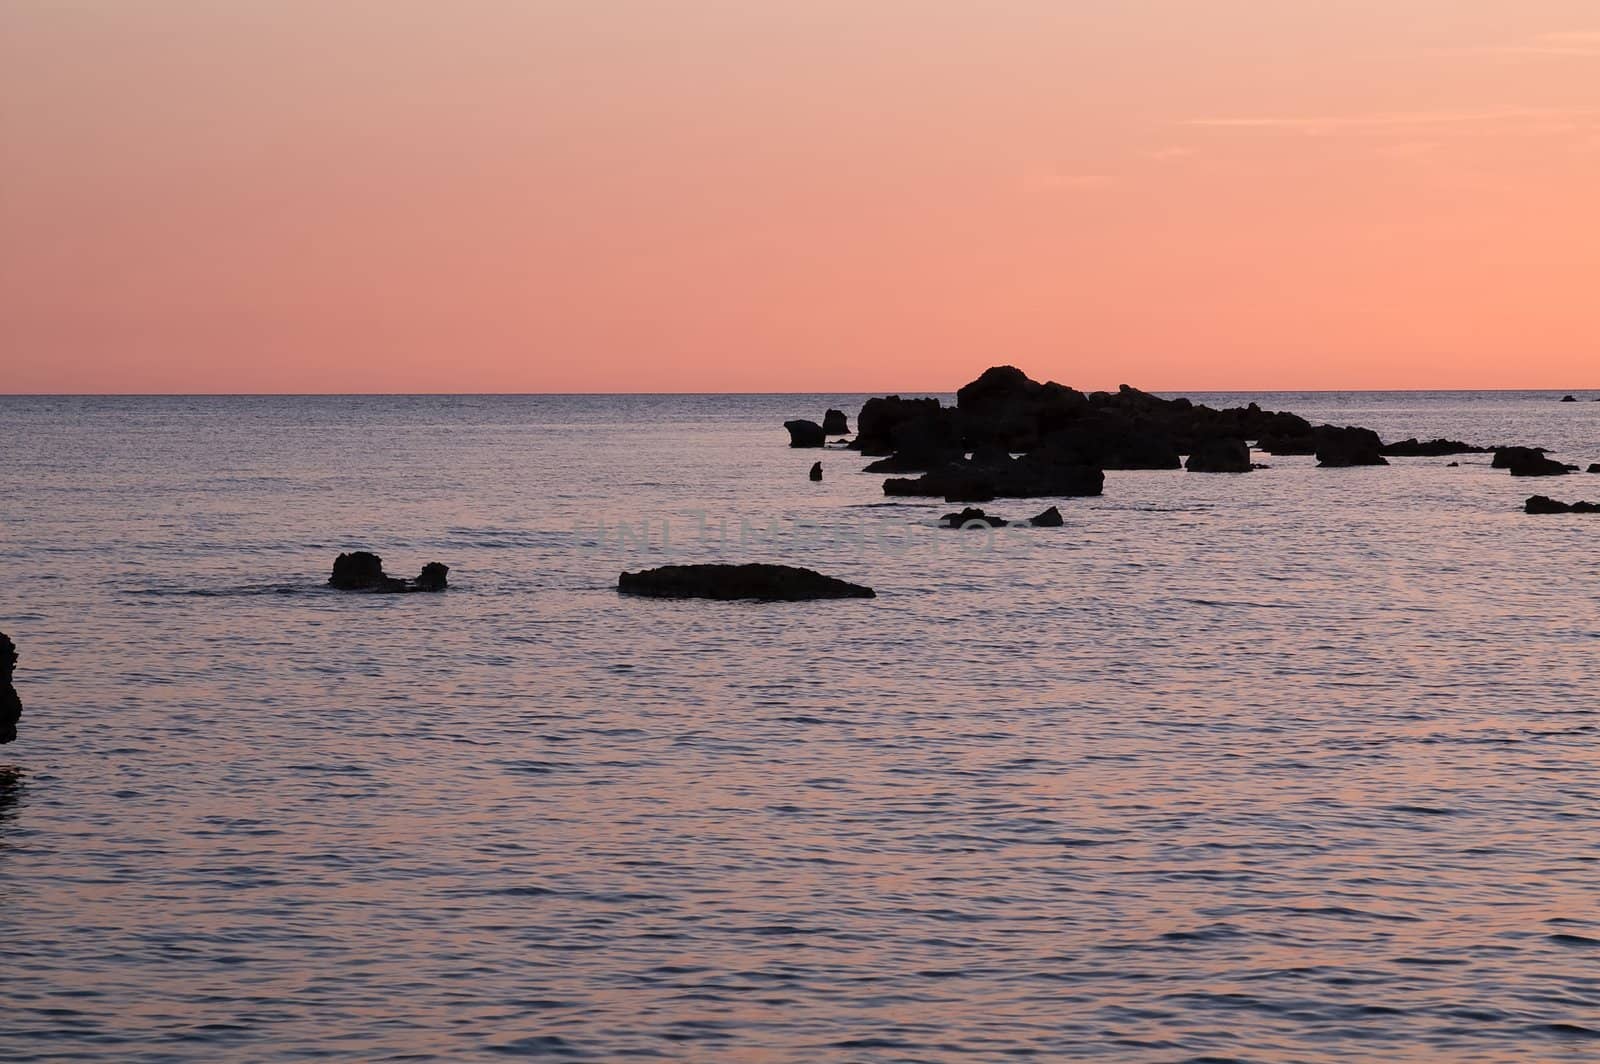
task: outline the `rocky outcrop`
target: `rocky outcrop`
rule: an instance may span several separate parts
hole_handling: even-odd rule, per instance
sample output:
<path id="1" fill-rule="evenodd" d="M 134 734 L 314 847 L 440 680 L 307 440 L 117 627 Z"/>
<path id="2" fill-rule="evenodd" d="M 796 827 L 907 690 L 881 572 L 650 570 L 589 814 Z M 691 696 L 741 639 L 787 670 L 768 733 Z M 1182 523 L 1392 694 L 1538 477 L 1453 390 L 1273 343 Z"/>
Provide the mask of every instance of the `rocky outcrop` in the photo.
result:
<path id="1" fill-rule="evenodd" d="M 327 585 L 338 590 L 379 593 L 440 592 L 447 588 L 448 567 L 439 562 L 427 563 L 415 580 L 409 581 L 385 574 L 380 556 L 366 551 L 341 553 L 336 559 Z"/>
<path id="2" fill-rule="evenodd" d="M 829 436 L 845 435 L 849 433 L 848 421 L 845 413 L 839 410 L 830 408 L 826 412 L 822 424 L 822 428 L 825 434 Z"/>
<path id="3" fill-rule="evenodd" d="M 1583 514 L 1600 513 L 1600 503 L 1581 501 L 1569 504 L 1540 495 L 1535 495 L 1526 500 L 1524 508 L 1527 514 L 1558 514 L 1579 513 Z"/>
<path id="4" fill-rule="evenodd" d="M 822 426 L 813 421 L 797 419 L 784 422 L 785 429 L 790 433 L 790 448 L 821 448 L 826 442 L 826 437 Z"/>
<path id="5" fill-rule="evenodd" d="M 947 513 L 940 518 L 945 527 L 953 529 L 972 529 L 1006 527 L 1010 522 L 995 516 L 987 515 L 982 509 L 966 508 L 958 513 Z"/>
<path id="6" fill-rule="evenodd" d="M 1490 448 L 1471 445 L 1463 442 L 1438 438 L 1428 441 L 1420 441 L 1414 437 L 1406 440 L 1384 445 L 1381 449 L 1382 455 L 1390 457 L 1436 457 L 1475 453 L 1487 453 Z"/>
<path id="7" fill-rule="evenodd" d="M 942 446 L 952 449 L 960 449 L 960 433 L 957 427 L 955 410 L 943 407 L 937 398 L 906 399 L 897 395 L 868 399 L 858 416 L 856 437 L 849 446 L 868 456 L 886 456 L 901 448 L 921 445 Z"/>
<path id="8" fill-rule="evenodd" d="M 1029 520 L 1030 524 L 1037 527 L 1062 527 L 1064 523 L 1063 517 L 1059 510 L 1056 506 L 1052 506 Z"/>
<path id="9" fill-rule="evenodd" d="M 884 493 L 891 496 L 941 497 L 950 502 L 984 502 L 999 498 L 1026 498 L 1096 496 L 1103 492 L 1104 475 L 1101 469 L 1074 461 L 1073 457 L 1042 449 L 1015 458 L 1005 455 L 1003 462 L 996 456 L 984 462 L 965 461 L 951 462 L 914 479 L 894 478 L 884 481 Z"/>
<path id="10" fill-rule="evenodd" d="M 822 469 L 822 465 L 819 460 L 811 466 L 809 473 L 809 479 L 814 482 L 820 482 L 823 478 Z"/>
<path id="11" fill-rule="evenodd" d="M 850 598 L 875 598 L 872 588 L 843 581 L 806 568 L 766 564 L 692 564 L 667 566 L 633 573 L 620 573 L 617 586 L 620 593 L 654 597 L 728 600 L 797 601 Z"/>
<path id="12" fill-rule="evenodd" d="M 17 657 L 15 645 L 5 633 L 0 633 L 0 744 L 6 744 L 15 740 L 22 710 L 20 699 L 13 685 L 13 678 Z"/>
<path id="13" fill-rule="evenodd" d="M 1230 439 L 1204 440 L 1187 459 L 1184 467 L 1190 472 L 1215 473 L 1244 473 L 1252 470 L 1249 447 L 1244 440 Z"/>
<path id="14" fill-rule="evenodd" d="M 1508 469 L 1512 476 L 1522 477 L 1555 476 L 1575 472 L 1577 468 L 1546 457 L 1542 449 L 1523 447 L 1507 447 L 1496 450 L 1492 467 Z"/>
<path id="15" fill-rule="evenodd" d="M 1559 402 L 1568 403 L 1575 403 L 1578 401 L 1576 397 L 1570 394 L 1563 397 Z"/>
<path id="16" fill-rule="evenodd" d="M 1319 468 L 1345 468 L 1361 466 L 1380 466 L 1389 464 L 1382 454 L 1382 443 L 1377 434 L 1371 430 L 1357 427 L 1320 426 L 1315 432 L 1317 443 L 1315 453 Z"/>

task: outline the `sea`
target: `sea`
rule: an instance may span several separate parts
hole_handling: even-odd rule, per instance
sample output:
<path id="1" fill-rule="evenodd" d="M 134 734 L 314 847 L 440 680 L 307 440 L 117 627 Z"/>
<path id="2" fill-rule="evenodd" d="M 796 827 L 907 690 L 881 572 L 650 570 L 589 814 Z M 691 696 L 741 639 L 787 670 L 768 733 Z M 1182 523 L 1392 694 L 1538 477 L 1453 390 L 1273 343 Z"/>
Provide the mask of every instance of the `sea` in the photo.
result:
<path id="1" fill-rule="evenodd" d="M 1311 457 L 1268 457 L 1249 475 L 1109 471 L 1103 497 L 986 503 L 1014 521 L 1058 502 L 1065 527 L 946 531 L 939 500 L 890 499 L 854 452 L 789 449 L 783 420 L 860 409 L 864 395 L 0 397 L 0 625 L 19 645 L 20 738 L 0 751 L 0 1059 L 10 1062 L 633 1060 L 704 1062 L 1456 1062 L 1600 1060 L 1600 516 L 1527 516 L 1526 496 L 1600 500 L 1600 475 L 1514 480 L 1482 455 L 1394 460 L 1388 468 L 1318 469 Z M 1600 404 L 1544 392 L 1189 394 L 1216 407 L 1253 402 L 1383 434 L 1539 445 L 1582 467 L 1600 460 Z M 639 599 L 616 593 L 621 571 L 700 560 L 802 564 L 876 589 L 876 599 L 776 604 Z M 374 550 L 396 576 L 437 560 L 451 567 L 445 594 L 347 595 L 324 587 L 336 554 Z"/>

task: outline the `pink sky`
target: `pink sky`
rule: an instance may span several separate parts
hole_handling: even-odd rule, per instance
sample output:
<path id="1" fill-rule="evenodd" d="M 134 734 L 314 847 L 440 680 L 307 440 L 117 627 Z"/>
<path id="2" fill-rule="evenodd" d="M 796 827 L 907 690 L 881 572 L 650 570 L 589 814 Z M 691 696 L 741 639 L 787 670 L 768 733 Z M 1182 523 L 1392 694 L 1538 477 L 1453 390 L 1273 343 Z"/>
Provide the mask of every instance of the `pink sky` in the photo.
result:
<path id="1" fill-rule="evenodd" d="M 1325 0 L 634 0 L 4 0 L 0 23 L 0 391 L 735 391 L 952 389 L 998 361 L 1082 387 L 1225 388 L 1600 387 L 1600 10 L 1592 0 Z"/>

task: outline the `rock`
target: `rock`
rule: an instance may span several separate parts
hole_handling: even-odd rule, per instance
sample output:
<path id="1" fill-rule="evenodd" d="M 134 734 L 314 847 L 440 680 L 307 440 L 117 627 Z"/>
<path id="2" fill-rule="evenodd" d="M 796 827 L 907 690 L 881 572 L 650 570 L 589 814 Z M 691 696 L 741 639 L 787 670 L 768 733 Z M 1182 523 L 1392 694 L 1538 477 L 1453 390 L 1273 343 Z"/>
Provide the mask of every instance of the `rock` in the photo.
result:
<path id="1" fill-rule="evenodd" d="M 1567 465 L 1546 457 L 1539 448 L 1508 447 L 1497 450 L 1492 464 L 1494 468 L 1504 468 L 1509 470 L 1512 476 L 1526 477 L 1564 475 L 1576 471 L 1576 467 Z"/>
<path id="2" fill-rule="evenodd" d="M 987 515 L 982 509 L 966 508 L 958 513 L 949 513 L 942 516 L 941 520 L 947 528 L 958 529 L 968 529 L 1006 527 L 1009 523 L 1005 519 Z"/>
<path id="3" fill-rule="evenodd" d="M 1453 461 L 1447 464 L 1447 468 L 1456 468 L 1460 466 L 1460 463 L 1457 461 Z"/>
<path id="4" fill-rule="evenodd" d="M 1563 397 L 1559 402 L 1568 403 L 1574 403 L 1578 401 L 1575 396 L 1570 394 Z"/>
<path id="5" fill-rule="evenodd" d="M 327 585 L 339 590 L 381 593 L 435 592 L 446 590 L 448 567 L 438 562 L 428 563 L 413 582 L 389 576 L 383 571 L 382 560 L 378 555 L 365 551 L 341 553 L 336 559 Z"/>
<path id="6" fill-rule="evenodd" d="M 1383 456 L 1381 440 L 1373 430 L 1355 427 L 1320 426 L 1315 432 L 1317 443 L 1315 454 L 1320 468 L 1345 468 L 1359 466 L 1380 466 L 1389 464 Z"/>
<path id="7" fill-rule="evenodd" d="M 849 434 L 848 422 L 845 412 L 831 408 L 826 411 L 822 424 L 823 432 L 830 437 Z"/>
<path id="8" fill-rule="evenodd" d="M 1239 473 L 1251 471 L 1250 450 L 1245 441 L 1236 439 L 1217 439 L 1202 442 L 1187 459 L 1186 468 L 1188 472 L 1217 473 Z"/>
<path id="9" fill-rule="evenodd" d="M 1438 438 L 1426 442 L 1413 438 L 1385 445 L 1380 449 L 1383 455 L 1391 457 L 1435 457 L 1474 453 L 1486 453 L 1489 449 L 1457 441 Z"/>
<path id="10" fill-rule="evenodd" d="M 824 446 L 826 439 L 823 428 L 815 422 L 801 419 L 785 421 L 784 426 L 790 433 L 790 448 L 815 448 Z"/>
<path id="11" fill-rule="evenodd" d="M 1062 515 L 1056 506 L 1052 506 L 1029 520 L 1030 524 L 1037 527 L 1061 527 L 1065 524 Z"/>
<path id="12" fill-rule="evenodd" d="M 962 453 L 959 449 L 941 448 L 912 448 L 898 450 L 892 455 L 869 464 L 864 471 L 870 473 L 917 473 L 929 471 L 962 459 Z"/>
<path id="13" fill-rule="evenodd" d="M 956 410 L 942 407 L 937 398 L 906 399 L 894 395 L 867 400 L 858 416 L 856 437 L 850 446 L 868 456 L 890 455 L 903 446 L 910 446 L 918 440 L 941 441 L 953 449 L 959 446 L 960 434 L 956 426 Z"/>
<path id="14" fill-rule="evenodd" d="M 884 483 L 884 494 L 892 496 L 937 496 L 951 502 L 983 502 L 1002 497 L 1019 498 L 1097 496 L 1103 492 L 1104 474 L 1100 469 L 1073 461 L 1071 456 L 1063 456 L 1047 450 L 1038 450 L 1000 464 L 978 465 L 968 461 L 952 462 L 928 472 L 918 479 L 891 478 Z"/>
<path id="15" fill-rule="evenodd" d="M 819 482 L 823 479 L 822 472 L 822 463 L 819 461 L 813 464 L 809 472 L 809 479 L 814 482 Z"/>
<path id="16" fill-rule="evenodd" d="M 1600 463 L 1593 463 L 1587 468 L 1587 473 L 1592 474 L 1600 474 Z"/>
<path id="17" fill-rule="evenodd" d="M 794 601 L 848 598 L 875 598 L 875 592 L 870 588 L 826 576 L 806 568 L 767 564 L 692 564 L 666 566 L 634 573 L 624 572 L 618 576 L 619 593 L 658 597 L 681 598 L 707 598 L 721 600 L 750 599 L 769 601 Z"/>
<path id="18" fill-rule="evenodd" d="M 13 685 L 14 668 L 17 662 L 17 653 L 14 643 L 5 633 L 0 632 L 0 744 L 8 744 L 17 738 L 17 728 L 22 710 L 20 699 Z"/>
<path id="19" fill-rule="evenodd" d="M 1600 513 L 1600 503 L 1581 501 L 1570 504 L 1558 501 L 1542 495 L 1536 495 L 1528 498 L 1523 509 L 1529 514 Z"/>

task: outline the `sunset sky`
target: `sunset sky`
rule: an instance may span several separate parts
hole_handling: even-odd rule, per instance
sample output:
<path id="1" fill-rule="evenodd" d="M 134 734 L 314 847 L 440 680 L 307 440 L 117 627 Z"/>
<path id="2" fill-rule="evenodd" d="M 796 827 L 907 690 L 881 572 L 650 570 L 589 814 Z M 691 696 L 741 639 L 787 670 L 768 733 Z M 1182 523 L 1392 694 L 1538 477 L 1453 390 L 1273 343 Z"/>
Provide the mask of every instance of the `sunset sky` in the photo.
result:
<path id="1" fill-rule="evenodd" d="M 998 361 L 1084 388 L 1129 383 L 1152 389 L 1600 387 L 1600 5 L 1588 0 L 683 0 L 5 0 L 0 5 L 0 392 L 820 391 L 951 389 Z"/>

